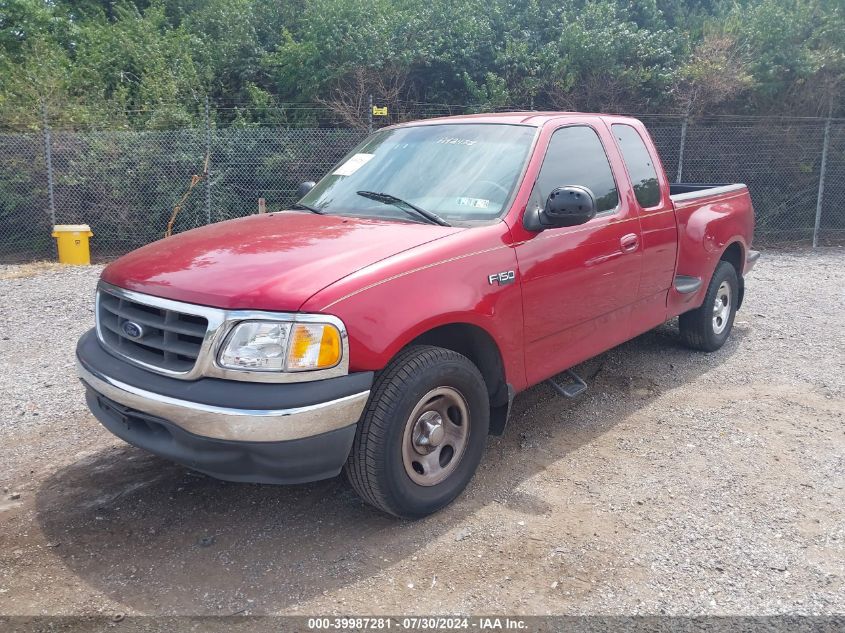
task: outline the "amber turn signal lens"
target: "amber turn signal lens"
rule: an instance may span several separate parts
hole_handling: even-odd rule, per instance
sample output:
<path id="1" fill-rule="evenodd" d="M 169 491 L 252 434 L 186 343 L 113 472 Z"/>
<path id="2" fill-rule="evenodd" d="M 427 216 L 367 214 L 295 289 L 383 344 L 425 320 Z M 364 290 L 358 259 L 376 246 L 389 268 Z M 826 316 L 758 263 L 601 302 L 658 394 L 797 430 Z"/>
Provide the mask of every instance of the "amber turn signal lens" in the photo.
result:
<path id="1" fill-rule="evenodd" d="M 298 323 L 293 326 L 291 335 L 286 368 L 290 371 L 299 371 L 328 368 L 338 364 L 341 358 L 341 334 L 335 326 L 328 324 L 308 324 Z"/>

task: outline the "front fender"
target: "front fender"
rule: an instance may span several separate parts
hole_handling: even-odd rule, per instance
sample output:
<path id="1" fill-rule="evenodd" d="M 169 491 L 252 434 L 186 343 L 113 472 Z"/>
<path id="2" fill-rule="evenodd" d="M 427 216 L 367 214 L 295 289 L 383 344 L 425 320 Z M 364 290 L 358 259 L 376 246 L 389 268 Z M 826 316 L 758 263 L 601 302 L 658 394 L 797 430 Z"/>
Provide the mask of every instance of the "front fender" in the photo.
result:
<path id="1" fill-rule="evenodd" d="M 486 331 L 499 347 L 507 380 L 518 390 L 525 386 L 522 302 L 515 252 L 509 242 L 509 230 L 503 222 L 491 226 L 475 228 L 383 261 L 347 277 L 308 300 L 302 309 L 309 312 L 321 312 L 336 315 L 344 321 L 349 335 L 351 371 L 381 370 L 408 343 L 429 330 L 447 324 L 468 323 Z M 514 270 L 514 281 L 503 285 L 490 282 L 490 274 Z"/>

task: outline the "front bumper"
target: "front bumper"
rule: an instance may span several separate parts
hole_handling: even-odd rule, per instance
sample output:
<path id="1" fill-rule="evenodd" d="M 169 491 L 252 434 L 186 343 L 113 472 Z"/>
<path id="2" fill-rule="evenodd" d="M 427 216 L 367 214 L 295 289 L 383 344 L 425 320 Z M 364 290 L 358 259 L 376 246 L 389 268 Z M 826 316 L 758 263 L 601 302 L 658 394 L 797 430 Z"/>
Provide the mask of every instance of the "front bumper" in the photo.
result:
<path id="1" fill-rule="evenodd" d="M 330 477 L 339 473 L 349 453 L 358 420 L 368 399 L 373 373 L 367 372 L 305 383 L 275 384 L 224 380 L 213 378 L 185 381 L 154 374 L 114 357 L 103 349 L 92 330 L 81 337 L 77 347 L 77 365 L 80 378 L 87 388 L 87 402 L 95 416 L 113 433 L 131 444 L 221 479 L 273 483 L 295 483 Z"/>

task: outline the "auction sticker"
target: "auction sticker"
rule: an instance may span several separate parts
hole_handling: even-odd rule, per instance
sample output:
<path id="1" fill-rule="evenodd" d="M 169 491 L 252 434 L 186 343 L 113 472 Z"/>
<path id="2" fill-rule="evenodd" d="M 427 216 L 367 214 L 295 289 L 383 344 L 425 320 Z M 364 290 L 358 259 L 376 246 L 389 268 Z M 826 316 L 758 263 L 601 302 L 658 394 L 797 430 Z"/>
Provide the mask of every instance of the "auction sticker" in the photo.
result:
<path id="1" fill-rule="evenodd" d="M 349 176 L 353 174 L 365 164 L 373 158 L 374 154 L 362 153 L 357 153 L 350 158 L 336 169 L 333 173 L 333 175 L 344 176 Z"/>
<path id="2" fill-rule="evenodd" d="M 490 201 L 486 199 L 463 197 L 459 197 L 457 200 L 457 204 L 460 206 L 467 206 L 475 208 L 484 209 L 488 208 Z"/>

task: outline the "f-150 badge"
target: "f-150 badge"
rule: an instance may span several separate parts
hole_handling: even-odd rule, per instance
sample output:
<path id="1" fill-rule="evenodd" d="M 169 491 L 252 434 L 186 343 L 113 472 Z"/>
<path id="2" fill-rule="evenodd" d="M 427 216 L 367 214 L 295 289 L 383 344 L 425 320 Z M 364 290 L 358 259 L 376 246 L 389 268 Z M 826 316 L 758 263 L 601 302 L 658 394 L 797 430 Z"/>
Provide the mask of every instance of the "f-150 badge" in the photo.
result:
<path id="1" fill-rule="evenodd" d="M 515 282 L 515 271 L 511 270 L 492 274 L 488 276 L 488 281 L 491 286 L 495 284 L 500 286 L 509 284 Z"/>

